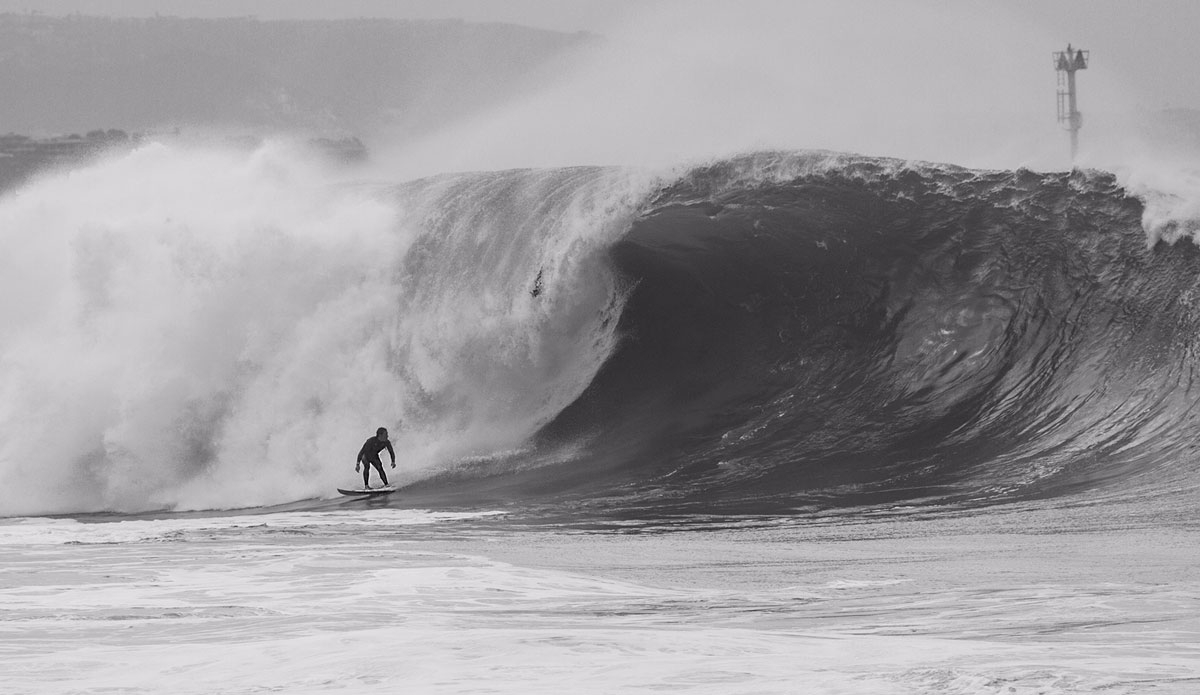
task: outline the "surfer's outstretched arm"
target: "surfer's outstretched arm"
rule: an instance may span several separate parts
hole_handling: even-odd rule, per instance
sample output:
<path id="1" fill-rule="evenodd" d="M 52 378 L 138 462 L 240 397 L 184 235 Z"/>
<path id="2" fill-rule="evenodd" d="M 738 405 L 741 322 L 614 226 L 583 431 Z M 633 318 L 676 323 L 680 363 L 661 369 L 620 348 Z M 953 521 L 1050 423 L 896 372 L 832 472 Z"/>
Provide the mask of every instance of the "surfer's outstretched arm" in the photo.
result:
<path id="1" fill-rule="evenodd" d="M 391 458 L 391 467 L 396 469 L 396 459 L 394 450 L 389 440 L 386 445 L 386 448 Z"/>

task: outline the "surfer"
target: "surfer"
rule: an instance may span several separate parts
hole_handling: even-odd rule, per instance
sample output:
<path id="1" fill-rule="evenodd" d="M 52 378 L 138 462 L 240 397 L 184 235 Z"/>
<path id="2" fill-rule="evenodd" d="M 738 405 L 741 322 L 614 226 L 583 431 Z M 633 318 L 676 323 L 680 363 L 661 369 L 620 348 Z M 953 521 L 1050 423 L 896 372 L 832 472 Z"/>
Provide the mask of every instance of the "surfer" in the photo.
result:
<path id="1" fill-rule="evenodd" d="M 358 472 L 361 465 L 365 489 L 370 489 L 369 480 L 371 465 L 377 470 L 384 486 L 388 486 L 388 482 L 379 453 L 386 448 L 391 458 L 391 468 L 396 468 L 394 451 L 388 437 L 388 430 L 381 426 L 377 431 L 376 435 L 366 440 L 359 452 L 356 461 L 356 472 Z"/>

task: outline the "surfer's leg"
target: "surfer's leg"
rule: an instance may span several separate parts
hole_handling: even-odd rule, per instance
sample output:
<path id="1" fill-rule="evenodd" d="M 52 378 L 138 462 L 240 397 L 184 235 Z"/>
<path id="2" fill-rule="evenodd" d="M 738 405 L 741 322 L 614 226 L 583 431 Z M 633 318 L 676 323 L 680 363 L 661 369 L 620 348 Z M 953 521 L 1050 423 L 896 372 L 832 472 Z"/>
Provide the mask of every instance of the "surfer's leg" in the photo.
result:
<path id="1" fill-rule="evenodd" d="M 369 487 L 369 475 L 371 467 L 370 462 L 364 462 L 362 469 L 363 477 L 364 481 L 363 486 L 365 488 Z"/>
<path id="2" fill-rule="evenodd" d="M 388 486 L 388 480 L 382 462 L 372 463 L 378 472 L 384 486 Z"/>

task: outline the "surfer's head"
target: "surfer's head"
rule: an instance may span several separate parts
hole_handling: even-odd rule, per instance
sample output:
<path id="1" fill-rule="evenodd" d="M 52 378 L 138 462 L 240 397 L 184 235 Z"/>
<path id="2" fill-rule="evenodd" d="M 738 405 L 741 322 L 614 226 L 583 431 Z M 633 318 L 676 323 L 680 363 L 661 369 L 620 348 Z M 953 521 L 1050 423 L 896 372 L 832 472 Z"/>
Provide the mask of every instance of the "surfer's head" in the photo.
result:
<path id="1" fill-rule="evenodd" d="M 376 437 L 380 440 L 386 441 L 388 438 L 388 433 L 387 428 L 381 427 L 377 429 Z"/>

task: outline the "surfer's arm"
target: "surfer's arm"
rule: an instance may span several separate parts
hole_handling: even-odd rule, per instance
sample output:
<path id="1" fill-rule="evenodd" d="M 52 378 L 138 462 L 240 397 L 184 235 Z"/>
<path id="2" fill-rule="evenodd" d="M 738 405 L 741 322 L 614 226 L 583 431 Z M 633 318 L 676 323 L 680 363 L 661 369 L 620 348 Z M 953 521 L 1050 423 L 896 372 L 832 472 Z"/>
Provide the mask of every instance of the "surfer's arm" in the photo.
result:
<path id="1" fill-rule="evenodd" d="M 386 443 L 386 448 L 391 458 L 391 465 L 394 469 L 396 459 L 394 451 L 390 441 Z"/>

